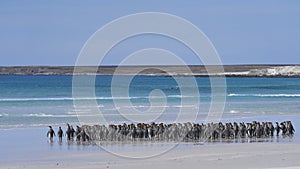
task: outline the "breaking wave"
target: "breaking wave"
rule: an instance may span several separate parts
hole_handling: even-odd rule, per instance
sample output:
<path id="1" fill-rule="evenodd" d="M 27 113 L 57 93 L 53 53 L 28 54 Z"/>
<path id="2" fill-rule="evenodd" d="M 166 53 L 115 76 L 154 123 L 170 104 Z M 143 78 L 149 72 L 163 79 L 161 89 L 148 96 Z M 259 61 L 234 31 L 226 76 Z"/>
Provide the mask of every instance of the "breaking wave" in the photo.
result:
<path id="1" fill-rule="evenodd" d="M 76 113 L 76 112 L 73 114 L 68 113 L 66 114 L 46 114 L 42 113 L 34 114 L 24 114 L 21 116 L 26 117 L 46 117 L 61 118 L 75 117 L 82 116 L 87 116 L 87 117 L 91 116 L 95 116 L 99 115 L 94 113 L 80 112 Z"/>
<path id="2" fill-rule="evenodd" d="M 1 118 L 9 115 L 5 113 L 4 114 L 0 114 L 0 118 Z"/>
<path id="3" fill-rule="evenodd" d="M 14 102 L 31 101 L 66 101 L 83 100 L 81 101 L 88 100 L 95 100 L 93 99 L 100 100 L 119 100 L 136 99 L 144 99 L 155 98 L 159 99 L 160 98 L 164 98 L 162 97 L 156 96 L 158 97 L 153 96 L 149 97 L 150 96 L 134 96 L 130 97 L 94 97 L 96 98 L 90 97 L 86 97 L 78 98 L 74 97 L 69 97 L 51 98 L 0 98 L 0 102 Z M 180 98 L 193 97 L 197 97 L 195 96 L 191 96 L 173 95 L 169 95 L 168 98 Z"/>
<path id="4" fill-rule="evenodd" d="M 0 101 L 65 101 L 82 100 L 94 100 L 94 99 L 98 100 L 102 100 L 119 99 L 130 99 L 141 98 L 139 97 L 129 97 L 131 98 L 125 97 L 95 97 L 96 98 L 90 97 L 75 98 L 71 97 L 61 97 L 59 98 L 1 98 Z"/>
<path id="5" fill-rule="evenodd" d="M 227 95 L 230 97 L 300 97 L 300 94 L 238 94 L 232 93 Z"/>

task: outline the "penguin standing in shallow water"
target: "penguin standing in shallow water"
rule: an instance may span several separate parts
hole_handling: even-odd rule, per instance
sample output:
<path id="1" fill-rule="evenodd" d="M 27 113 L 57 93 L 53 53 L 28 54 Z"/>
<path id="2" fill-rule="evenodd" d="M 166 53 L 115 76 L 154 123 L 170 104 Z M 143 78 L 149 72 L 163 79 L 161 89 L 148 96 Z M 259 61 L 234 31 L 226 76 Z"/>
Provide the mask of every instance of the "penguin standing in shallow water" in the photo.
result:
<path id="1" fill-rule="evenodd" d="M 60 126 L 57 133 L 59 140 L 59 142 L 62 142 L 63 132 L 63 131 Z"/>
<path id="2" fill-rule="evenodd" d="M 47 137 L 49 137 L 50 141 L 53 142 L 53 137 L 56 136 L 54 130 L 53 131 L 52 126 L 49 126 L 49 131 L 47 133 Z"/>

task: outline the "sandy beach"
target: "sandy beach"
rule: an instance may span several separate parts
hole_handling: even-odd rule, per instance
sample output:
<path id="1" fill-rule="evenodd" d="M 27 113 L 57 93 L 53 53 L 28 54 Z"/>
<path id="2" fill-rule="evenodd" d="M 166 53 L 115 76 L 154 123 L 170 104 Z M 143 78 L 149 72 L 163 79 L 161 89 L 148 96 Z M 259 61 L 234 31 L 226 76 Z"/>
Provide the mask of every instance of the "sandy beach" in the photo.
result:
<path id="1" fill-rule="evenodd" d="M 77 169 L 116 168 L 128 169 L 139 168 L 164 168 L 168 169 L 181 168 L 201 168 L 230 169 L 238 169 L 243 168 L 256 169 L 260 168 L 265 169 L 296 169 L 300 168 L 300 163 L 299 159 L 300 155 L 300 143 L 245 143 L 243 144 L 226 144 L 204 145 L 191 145 L 183 147 L 178 147 L 162 155 L 150 158 L 142 159 L 131 159 L 119 157 L 106 152 L 83 152 L 65 155 L 64 153 L 45 153 L 40 161 L 30 161 L 15 163 L 1 163 L 1 168 L 17 169 L 24 168 L 38 169 L 41 168 L 49 169 L 56 168 L 63 169 L 72 168 Z M 143 152 L 131 152 L 130 154 L 135 156 Z"/>
<path id="2" fill-rule="evenodd" d="M 168 142 L 148 143 L 150 142 L 122 143 L 104 143 L 100 146 L 91 144 L 86 145 L 78 144 L 76 142 L 66 143 L 65 136 L 60 144 L 55 136 L 53 143 L 50 143 L 46 137 L 47 127 L 34 127 L 14 129 L 4 129 L 0 130 L 0 136 L 10 136 L 0 140 L 0 169 L 19 169 L 23 168 L 38 169 L 42 168 L 49 169 L 57 168 L 58 169 L 67 169 L 71 168 L 78 169 L 119 168 L 125 169 L 142 168 L 168 168 L 172 169 L 181 168 L 203 168 L 238 169 L 242 168 L 257 169 L 296 169 L 300 168 L 300 148 L 299 135 L 297 131 L 299 115 L 289 115 L 284 118 L 295 120 L 296 133 L 293 138 L 282 138 L 281 136 L 262 140 L 245 140 L 244 142 L 238 141 L 206 142 L 203 144 L 192 142 L 185 142 L 178 144 Z M 270 116 L 269 114 L 268 119 L 279 118 L 279 116 Z M 141 158 L 150 156 L 150 158 Z M 259 116 L 263 120 L 263 116 Z"/>

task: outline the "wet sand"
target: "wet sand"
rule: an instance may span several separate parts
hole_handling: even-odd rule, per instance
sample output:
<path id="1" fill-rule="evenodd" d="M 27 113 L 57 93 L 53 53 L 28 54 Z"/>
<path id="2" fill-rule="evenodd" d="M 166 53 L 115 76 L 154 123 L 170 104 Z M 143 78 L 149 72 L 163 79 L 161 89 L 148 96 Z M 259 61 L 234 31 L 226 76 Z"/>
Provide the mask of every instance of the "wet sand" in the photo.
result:
<path id="1" fill-rule="evenodd" d="M 103 168 L 120 168 L 124 169 L 143 168 L 206 168 L 234 169 L 247 168 L 251 169 L 254 168 L 273 169 L 277 168 L 294 169 L 300 169 L 300 135 L 298 131 L 300 122 L 300 115 L 295 114 L 289 115 L 277 115 L 253 116 L 248 118 L 240 117 L 237 119 L 232 118 L 223 121 L 235 121 L 239 120 L 246 121 L 256 120 L 263 121 L 275 121 L 292 120 L 296 130 L 296 132 L 293 138 L 282 138 L 282 137 L 251 142 L 248 141 L 235 143 L 234 141 L 226 142 L 207 142 L 203 144 L 195 143 L 180 143 L 178 146 L 171 143 L 157 143 L 153 144 L 145 143 L 124 144 L 120 143 L 113 143 L 101 144 L 101 146 L 88 144 L 89 145 L 76 144 L 76 142 L 67 143 L 64 136 L 62 144 L 55 138 L 53 143 L 49 143 L 46 134 L 48 127 L 32 127 L 5 129 L 0 129 L 0 136 L 3 136 L 0 140 L 0 168 L 18 169 L 23 168 L 38 169 L 42 168 L 49 169 L 55 168 L 62 169 L 67 169 L 72 168 L 76 169 Z M 136 159 L 146 156 L 151 156 L 151 158 Z M 58 126 L 53 126 L 56 132 Z M 66 126 L 62 126 L 64 130 Z"/>
<path id="2" fill-rule="evenodd" d="M 49 169 L 57 168 L 62 169 L 67 169 L 72 168 L 76 169 L 117 168 L 125 169 L 144 168 L 144 169 L 151 168 L 163 168 L 167 169 L 182 168 L 202 168 L 227 169 L 254 168 L 273 169 L 277 168 L 288 169 L 300 169 L 300 143 L 256 143 L 252 144 L 231 144 L 199 145 L 189 146 L 176 148 L 164 154 L 152 158 L 142 159 L 129 159 L 116 156 L 109 153 L 85 152 L 69 154 L 59 153 L 45 153 L 39 162 L 32 161 L 13 163 L 1 163 L 0 167 L 14 169 L 25 168 L 38 169 L 42 168 Z M 132 152 L 129 154 L 136 156 L 143 152 Z"/>

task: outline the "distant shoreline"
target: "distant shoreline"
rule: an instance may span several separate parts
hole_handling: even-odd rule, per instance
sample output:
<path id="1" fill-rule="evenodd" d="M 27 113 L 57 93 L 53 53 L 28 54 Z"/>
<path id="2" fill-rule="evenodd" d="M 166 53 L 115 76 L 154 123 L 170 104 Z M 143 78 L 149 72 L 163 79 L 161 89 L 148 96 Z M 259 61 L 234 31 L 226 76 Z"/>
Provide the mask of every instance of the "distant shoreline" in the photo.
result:
<path id="1" fill-rule="evenodd" d="M 74 66 L 0 66 L 0 75 L 136 75 L 136 72 L 139 72 L 138 75 L 151 76 L 186 76 L 209 77 L 207 76 L 216 77 L 224 76 L 229 77 L 300 77 L 300 65 L 294 64 L 296 65 L 226 65 L 222 66 L 212 65 L 207 66 L 199 65 L 200 66 L 193 65 L 187 66 L 190 68 L 186 70 L 186 66 L 118 66 L 99 66 L 101 67 L 93 66 L 82 66 L 76 67 L 76 70 L 74 72 Z M 117 67 L 119 71 L 116 72 Z M 209 70 L 209 74 L 207 70 Z"/>

